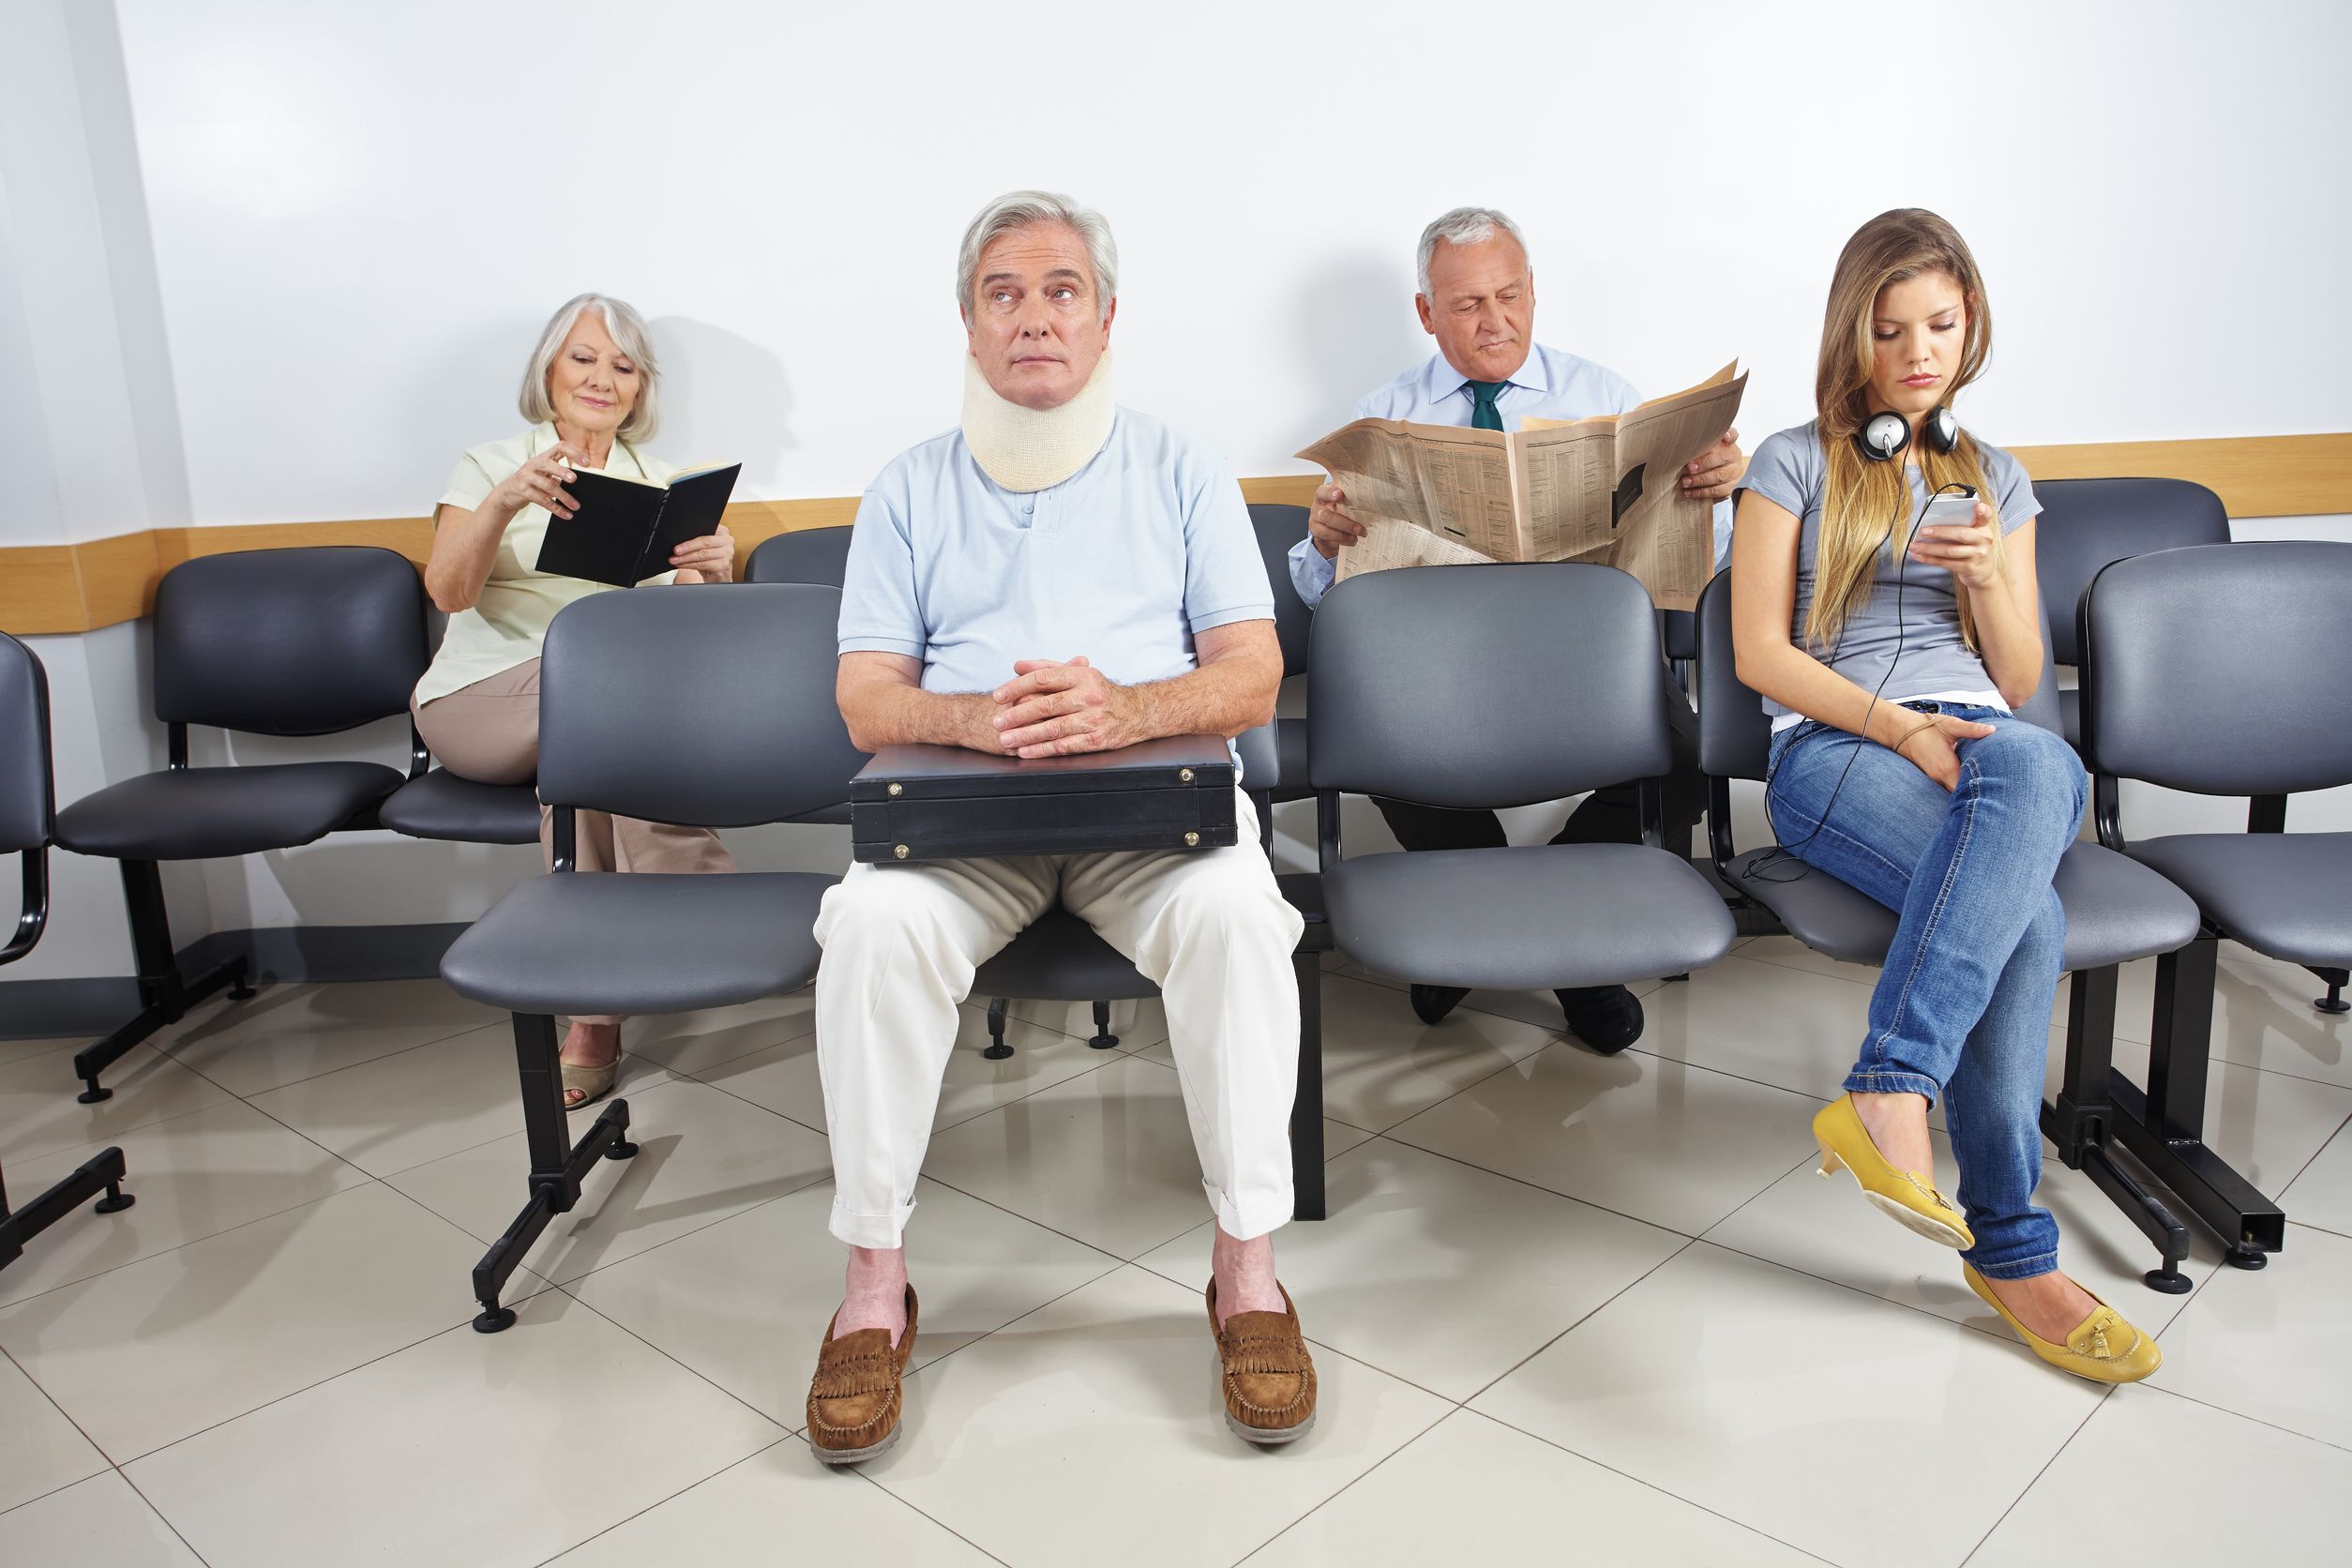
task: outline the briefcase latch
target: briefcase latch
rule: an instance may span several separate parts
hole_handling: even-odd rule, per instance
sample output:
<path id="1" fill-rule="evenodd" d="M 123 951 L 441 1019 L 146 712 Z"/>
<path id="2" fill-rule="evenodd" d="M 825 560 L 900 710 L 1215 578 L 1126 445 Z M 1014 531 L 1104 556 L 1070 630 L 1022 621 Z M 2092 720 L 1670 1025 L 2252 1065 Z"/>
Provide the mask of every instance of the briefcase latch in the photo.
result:
<path id="1" fill-rule="evenodd" d="M 895 846 L 893 852 L 896 859 L 903 861 L 909 858 L 911 852 L 910 848 L 907 844 L 901 843 Z"/>
<path id="2" fill-rule="evenodd" d="M 1200 835 L 1196 831 L 1188 831 L 1184 835 L 1184 842 L 1187 847 L 1198 847 L 1200 841 Z"/>
<path id="3" fill-rule="evenodd" d="M 1180 770 L 1180 782 L 1189 785 L 1195 782 L 1195 774 L 1193 769 L 1186 767 Z"/>
<path id="4" fill-rule="evenodd" d="M 891 797 L 895 798 L 903 794 L 903 783 L 892 782 L 887 786 L 887 794 Z"/>

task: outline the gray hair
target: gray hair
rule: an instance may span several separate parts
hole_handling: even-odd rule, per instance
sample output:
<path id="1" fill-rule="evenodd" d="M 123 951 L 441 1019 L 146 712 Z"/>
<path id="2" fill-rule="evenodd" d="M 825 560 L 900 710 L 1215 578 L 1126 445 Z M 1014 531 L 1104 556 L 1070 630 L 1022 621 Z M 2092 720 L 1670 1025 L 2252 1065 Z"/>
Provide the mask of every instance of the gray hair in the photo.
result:
<path id="1" fill-rule="evenodd" d="M 1417 285 L 1424 298 L 1430 294 L 1430 269 L 1438 243 L 1441 240 L 1456 245 L 1481 244 L 1492 239 L 1498 229 L 1506 234 L 1527 251 L 1527 241 L 1516 224 L 1501 211 L 1484 207 L 1465 206 L 1452 209 L 1430 223 L 1421 234 L 1417 250 Z"/>
<path id="2" fill-rule="evenodd" d="M 556 415 L 548 390 L 550 369 L 581 313 L 598 312 L 618 351 L 635 365 L 641 380 L 637 399 L 615 434 L 629 440 L 649 440 L 657 427 L 659 374 L 647 326 L 637 311 L 624 301 L 588 292 L 567 301 L 553 313 L 524 369 L 518 404 L 522 417 L 533 425 L 552 422 Z"/>
<path id="3" fill-rule="evenodd" d="M 1098 317 L 1107 316 L 1117 294 L 1117 247 L 1106 218 L 1063 194 L 1033 189 L 1015 191 L 997 198 L 984 206 L 968 226 L 960 246 L 957 267 L 958 308 L 969 317 L 972 309 L 980 258 L 988 246 L 1000 237 L 1037 223 L 1060 223 L 1075 231 L 1086 246 L 1098 294 Z"/>

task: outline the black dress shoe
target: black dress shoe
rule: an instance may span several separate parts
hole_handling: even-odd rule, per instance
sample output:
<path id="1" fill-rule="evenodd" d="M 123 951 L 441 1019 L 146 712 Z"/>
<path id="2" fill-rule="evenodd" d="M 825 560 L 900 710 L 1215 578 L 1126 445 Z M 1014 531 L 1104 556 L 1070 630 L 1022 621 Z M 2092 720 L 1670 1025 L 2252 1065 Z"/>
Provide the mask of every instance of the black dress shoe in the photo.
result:
<path id="1" fill-rule="evenodd" d="M 1410 988 L 1410 1000 L 1413 1009 L 1425 1025 L 1437 1025 L 1469 994 L 1466 988 L 1416 984 Z"/>
<path id="2" fill-rule="evenodd" d="M 1617 1055 L 1639 1038 L 1644 1027 L 1644 1012 L 1638 1000 L 1621 985 L 1557 991 L 1569 1030 L 1593 1049 L 1603 1055 Z"/>

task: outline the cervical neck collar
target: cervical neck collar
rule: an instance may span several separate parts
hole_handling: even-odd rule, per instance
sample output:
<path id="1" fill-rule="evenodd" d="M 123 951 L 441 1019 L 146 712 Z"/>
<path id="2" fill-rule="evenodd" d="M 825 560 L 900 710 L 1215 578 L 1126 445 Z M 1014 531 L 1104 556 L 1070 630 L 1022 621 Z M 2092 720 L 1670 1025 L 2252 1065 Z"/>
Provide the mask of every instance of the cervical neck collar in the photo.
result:
<path id="1" fill-rule="evenodd" d="M 973 456 L 988 477 L 1007 490 L 1022 494 L 1050 488 L 1072 476 L 1102 448 L 1111 430 L 1116 410 L 1110 392 L 1110 354 L 1106 351 L 1085 386 L 1069 401 L 1050 410 L 1033 410 L 1004 400 L 988 385 L 974 358 L 965 355 L 965 391 L 961 427 Z"/>

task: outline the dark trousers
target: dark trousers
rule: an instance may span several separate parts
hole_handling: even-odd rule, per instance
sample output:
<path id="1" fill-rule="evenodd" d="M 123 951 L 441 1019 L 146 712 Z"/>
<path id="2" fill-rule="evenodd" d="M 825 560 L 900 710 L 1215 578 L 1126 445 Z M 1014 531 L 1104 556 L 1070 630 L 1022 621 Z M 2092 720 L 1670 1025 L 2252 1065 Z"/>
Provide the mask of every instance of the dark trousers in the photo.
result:
<path id="1" fill-rule="evenodd" d="M 1668 686 L 1664 697 L 1672 733 L 1672 767 L 1663 785 L 1664 842 L 1671 852 L 1687 852 L 1690 833 L 1705 812 L 1708 789 L 1697 764 L 1695 714 L 1679 690 Z M 1498 816 L 1492 811 L 1442 808 L 1373 797 L 1399 844 L 1408 851 L 1504 847 L 1507 840 Z M 1595 791 L 1575 810 L 1551 844 L 1640 843 L 1638 785 L 1627 783 Z"/>

